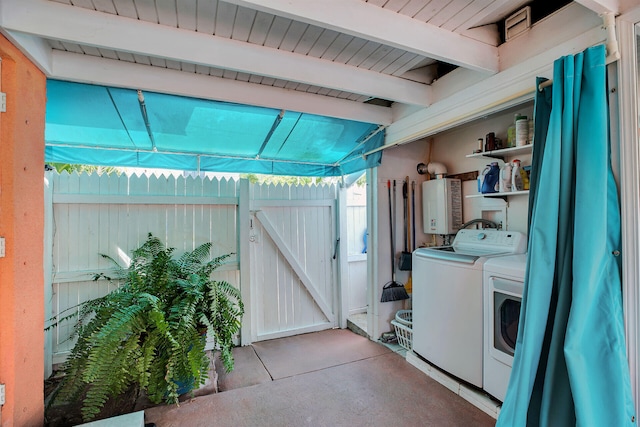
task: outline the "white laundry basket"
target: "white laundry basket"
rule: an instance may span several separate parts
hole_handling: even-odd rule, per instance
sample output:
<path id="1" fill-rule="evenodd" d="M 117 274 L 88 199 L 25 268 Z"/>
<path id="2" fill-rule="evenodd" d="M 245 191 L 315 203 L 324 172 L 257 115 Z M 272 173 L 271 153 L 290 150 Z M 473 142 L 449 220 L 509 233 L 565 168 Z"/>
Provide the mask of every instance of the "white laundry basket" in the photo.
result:
<path id="1" fill-rule="evenodd" d="M 399 344 L 404 348 L 408 350 L 412 350 L 412 310 L 399 310 L 396 314 L 395 319 L 390 322 L 394 327 L 397 339 Z"/>

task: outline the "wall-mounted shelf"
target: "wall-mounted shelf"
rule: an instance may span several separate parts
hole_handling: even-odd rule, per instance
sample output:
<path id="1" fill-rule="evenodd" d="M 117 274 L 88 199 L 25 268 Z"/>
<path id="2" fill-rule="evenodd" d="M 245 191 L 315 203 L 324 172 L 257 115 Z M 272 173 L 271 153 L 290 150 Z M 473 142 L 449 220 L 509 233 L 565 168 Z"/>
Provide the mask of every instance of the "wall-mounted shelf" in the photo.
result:
<path id="1" fill-rule="evenodd" d="M 529 190 L 524 190 L 520 191 L 506 192 L 498 193 L 500 192 L 492 193 L 483 193 L 468 195 L 465 196 L 465 198 L 469 198 L 490 197 L 507 197 L 512 196 L 525 195 L 529 193 Z"/>
<path id="2" fill-rule="evenodd" d="M 467 158 L 496 158 L 503 159 L 506 157 L 510 157 L 519 154 L 527 154 L 531 152 L 533 147 L 532 143 L 527 145 L 521 146 L 502 149 L 485 152 L 475 153 L 466 155 Z"/>

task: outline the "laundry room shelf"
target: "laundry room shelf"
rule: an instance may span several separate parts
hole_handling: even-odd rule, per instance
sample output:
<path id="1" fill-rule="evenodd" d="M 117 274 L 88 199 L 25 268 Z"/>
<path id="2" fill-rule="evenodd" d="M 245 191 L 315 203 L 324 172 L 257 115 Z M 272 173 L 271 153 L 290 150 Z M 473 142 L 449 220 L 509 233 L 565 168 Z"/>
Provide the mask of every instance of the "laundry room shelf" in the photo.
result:
<path id="1" fill-rule="evenodd" d="M 527 145 L 521 146 L 502 149 L 485 152 L 475 153 L 466 155 L 467 158 L 496 158 L 503 159 L 506 157 L 511 157 L 517 154 L 527 154 L 532 152 L 533 144 L 529 144 Z"/>
<path id="2" fill-rule="evenodd" d="M 491 197 L 505 197 L 523 195 L 527 195 L 529 192 L 529 190 L 524 190 L 520 191 L 496 193 L 487 193 L 481 194 L 483 193 L 468 195 L 466 195 L 465 198 L 470 198 Z"/>

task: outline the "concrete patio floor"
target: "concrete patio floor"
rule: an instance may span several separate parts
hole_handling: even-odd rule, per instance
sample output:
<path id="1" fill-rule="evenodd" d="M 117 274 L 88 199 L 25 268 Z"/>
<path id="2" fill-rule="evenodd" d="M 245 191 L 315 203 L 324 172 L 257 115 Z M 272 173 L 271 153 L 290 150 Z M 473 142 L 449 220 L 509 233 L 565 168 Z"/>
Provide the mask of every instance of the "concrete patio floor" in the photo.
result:
<path id="1" fill-rule="evenodd" d="M 393 426 L 478 426 L 494 426 L 496 420 L 407 363 L 403 357 L 380 344 L 371 341 L 348 330 L 328 330 L 320 332 L 261 342 L 235 349 L 235 370 L 228 374 L 218 367 L 220 393 L 195 398 L 180 404 L 150 408 L 145 411 L 146 422 L 160 427 L 183 426 Z"/>

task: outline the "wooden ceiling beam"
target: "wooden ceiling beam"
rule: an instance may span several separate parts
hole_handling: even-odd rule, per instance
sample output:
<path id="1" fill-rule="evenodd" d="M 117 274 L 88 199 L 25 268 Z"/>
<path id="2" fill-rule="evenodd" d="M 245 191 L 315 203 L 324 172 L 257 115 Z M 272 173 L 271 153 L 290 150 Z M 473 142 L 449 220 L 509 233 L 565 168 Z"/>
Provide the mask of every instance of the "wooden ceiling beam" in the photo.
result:
<path id="1" fill-rule="evenodd" d="M 462 67 L 487 73 L 498 73 L 498 52 L 496 47 L 429 24 L 420 22 L 407 16 L 389 11 L 377 6 L 358 0 L 330 0 L 316 1 L 294 0 L 224 0 L 227 2 L 334 30 L 343 33 L 373 41 Z"/>
<path id="2" fill-rule="evenodd" d="M 430 86 L 380 73 L 347 65 L 234 40 L 133 19 L 45 0 L 3 0 L 0 4 L 0 26 L 6 31 L 22 33 L 43 38 L 141 55 L 253 74 L 378 98 L 411 105 L 426 106 L 430 104 Z"/>

